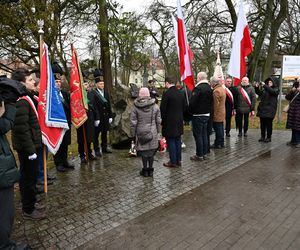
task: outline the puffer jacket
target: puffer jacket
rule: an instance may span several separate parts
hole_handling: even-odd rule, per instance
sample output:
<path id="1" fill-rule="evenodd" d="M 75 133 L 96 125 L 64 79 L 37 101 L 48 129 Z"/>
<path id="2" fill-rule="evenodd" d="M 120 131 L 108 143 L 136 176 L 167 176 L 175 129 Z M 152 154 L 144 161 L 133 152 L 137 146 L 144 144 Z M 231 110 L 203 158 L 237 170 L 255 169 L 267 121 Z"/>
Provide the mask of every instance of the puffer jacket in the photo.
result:
<path id="1" fill-rule="evenodd" d="M 245 114 L 255 110 L 256 96 L 255 91 L 253 87 L 249 85 L 245 86 L 238 86 L 236 92 L 235 106 L 237 113 Z M 250 108 L 246 101 L 241 92 L 241 88 L 243 88 L 247 93 L 249 97 L 251 102 L 251 105 Z"/>
<path id="2" fill-rule="evenodd" d="M 12 136 L 13 148 L 18 151 L 30 155 L 36 153 L 36 149 L 42 147 L 42 139 L 41 132 L 36 111 L 33 107 L 34 105 L 33 100 L 32 102 L 33 106 L 26 100 L 21 98 L 17 102 L 16 106 L 17 108 L 15 120 L 15 124 L 12 131 Z M 32 100 L 33 96 L 33 93 L 28 93 L 27 97 Z"/>
<path id="3" fill-rule="evenodd" d="M 5 112 L 0 118 L 0 190 L 3 189 L 13 187 L 14 183 L 18 181 L 19 177 L 19 172 L 17 168 L 15 159 L 12 152 L 11 152 L 9 144 L 6 137 L 6 133 L 11 130 L 14 124 L 14 120 L 16 111 L 16 108 L 14 104 L 5 104 Z"/>
<path id="4" fill-rule="evenodd" d="M 270 77 L 265 80 L 265 84 L 261 90 L 259 87 L 255 87 L 255 91 L 258 96 L 260 96 L 260 102 L 257 109 L 257 116 L 263 118 L 274 118 L 276 114 L 277 110 L 278 94 L 279 94 L 278 83 L 278 79 L 274 77 Z M 273 87 L 269 87 L 267 84 L 270 79 L 273 83 Z"/>
<path id="5" fill-rule="evenodd" d="M 286 128 L 295 130 L 300 131 L 300 94 L 298 94 L 296 98 L 292 101 L 292 100 L 298 92 L 299 91 L 292 91 L 292 90 L 286 95 L 286 99 L 290 101 L 290 103 L 288 113 Z"/>
<path id="6" fill-rule="evenodd" d="M 161 117 L 159 107 L 155 103 L 155 99 L 153 99 L 149 98 L 137 98 L 134 102 L 134 106 L 130 118 L 130 126 L 131 136 L 135 138 L 138 133 L 146 132 L 151 131 L 152 135 L 152 140 L 147 143 L 141 144 L 137 139 L 136 146 L 137 151 L 142 151 L 156 149 L 158 148 L 158 134 L 160 127 L 161 121 Z"/>

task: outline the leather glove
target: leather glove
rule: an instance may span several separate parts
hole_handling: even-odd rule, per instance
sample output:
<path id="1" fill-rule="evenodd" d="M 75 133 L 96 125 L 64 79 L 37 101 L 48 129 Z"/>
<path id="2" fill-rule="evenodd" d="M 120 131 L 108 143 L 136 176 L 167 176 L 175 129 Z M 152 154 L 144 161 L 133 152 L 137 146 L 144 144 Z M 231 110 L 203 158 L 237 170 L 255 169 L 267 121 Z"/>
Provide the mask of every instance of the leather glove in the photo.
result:
<path id="1" fill-rule="evenodd" d="M 109 124 L 111 124 L 113 120 L 112 118 L 109 118 Z"/>
<path id="2" fill-rule="evenodd" d="M 95 122 L 94 120 L 94 126 L 97 127 L 99 126 L 100 122 L 100 120 L 96 120 Z"/>
<path id="3" fill-rule="evenodd" d="M 33 160 L 37 159 L 37 154 L 35 153 L 29 156 L 28 157 L 29 160 Z"/>

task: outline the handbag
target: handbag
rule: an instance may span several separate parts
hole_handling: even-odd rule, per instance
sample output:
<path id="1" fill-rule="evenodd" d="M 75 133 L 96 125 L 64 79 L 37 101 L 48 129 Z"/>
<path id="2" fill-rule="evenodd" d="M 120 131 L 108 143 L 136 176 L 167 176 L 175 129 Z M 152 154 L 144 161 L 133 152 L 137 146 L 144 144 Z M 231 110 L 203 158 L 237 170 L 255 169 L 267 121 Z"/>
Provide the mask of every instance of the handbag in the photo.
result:
<path id="1" fill-rule="evenodd" d="M 285 106 L 282 111 L 287 113 L 289 111 L 290 105 L 295 99 L 299 94 L 299 91 L 293 98 L 290 102 L 290 103 Z"/>
<path id="2" fill-rule="evenodd" d="M 153 108 L 152 109 L 151 116 L 151 120 L 150 131 L 143 131 L 139 133 L 137 133 L 137 138 L 141 145 L 143 145 L 149 142 L 153 139 L 153 135 L 151 130 L 152 126 L 152 122 Z"/>

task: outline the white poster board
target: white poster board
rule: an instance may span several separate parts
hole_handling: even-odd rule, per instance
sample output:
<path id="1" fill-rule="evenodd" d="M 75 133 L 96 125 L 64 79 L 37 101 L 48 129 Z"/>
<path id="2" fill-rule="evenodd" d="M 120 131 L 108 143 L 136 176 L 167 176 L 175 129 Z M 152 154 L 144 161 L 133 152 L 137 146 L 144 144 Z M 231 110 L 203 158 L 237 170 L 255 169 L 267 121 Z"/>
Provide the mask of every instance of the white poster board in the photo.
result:
<path id="1" fill-rule="evenodd" d="M 294 79 L 300 77 L 300 56 L 293 56 L 285 55 L 283 56 L 282 67 L 282 78 L 283 80 L 287 80 Z"/>

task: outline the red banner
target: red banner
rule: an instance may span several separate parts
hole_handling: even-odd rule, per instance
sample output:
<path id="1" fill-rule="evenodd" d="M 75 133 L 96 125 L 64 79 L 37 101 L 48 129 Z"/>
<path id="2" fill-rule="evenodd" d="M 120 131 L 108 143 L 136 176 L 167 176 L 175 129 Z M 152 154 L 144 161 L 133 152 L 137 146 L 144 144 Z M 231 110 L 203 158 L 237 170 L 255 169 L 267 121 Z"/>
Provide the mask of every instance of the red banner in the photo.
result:
<path id="1" fill-rule="evenodd" d="M 75 50 L 72 45 L 72 60 L 70 78 L 70 98 L 71 118 L 72 124 L 76 127 L 74 128 L 79 128 L 87 119 L 87 115 L 84 103 L 83 87 L 82 84 L 83 84 L 79 65 L 76 50 Z"/>

